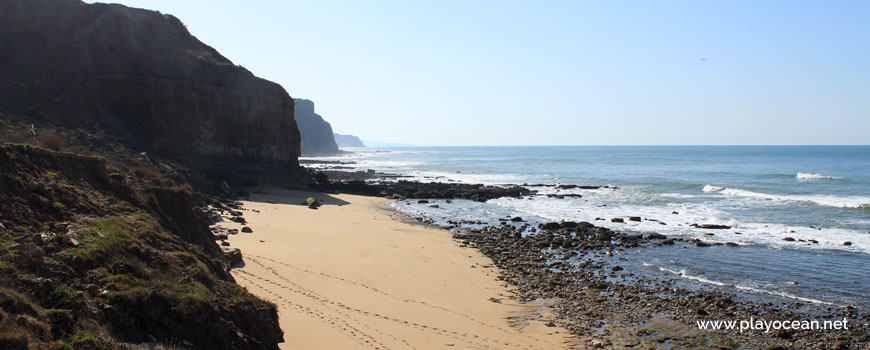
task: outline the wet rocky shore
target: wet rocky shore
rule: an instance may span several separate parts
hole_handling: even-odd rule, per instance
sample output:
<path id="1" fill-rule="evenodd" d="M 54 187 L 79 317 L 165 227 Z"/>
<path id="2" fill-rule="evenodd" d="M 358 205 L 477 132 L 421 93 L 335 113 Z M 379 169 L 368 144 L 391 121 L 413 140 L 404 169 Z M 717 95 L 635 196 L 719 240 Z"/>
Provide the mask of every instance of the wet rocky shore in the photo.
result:
<path id="1" fill-rule="evenodd" d="M 551 222 L 533 226 L 519 217 L 505 217 L 496 223 L 455 221 L 441 227 L 452 231 L 456 240 L 465 246 L 473 247 L 492 259 L 503 273 L 499 278 L 513 287 L 517 298 L 522 301 L 544 301 L 553 308 L 550 324 L 566 328 L 577 337 L 580 348 L 683 349 L 867 349 L 870 343 L 867 324 L 870 314 L 851 307 L 809 307 L 810 312 L 799 303 L 771 302 L 742 298 L 732 293 L 711 289 L 687 289 L 671 280 L 654 280 L 625 271 L 614 253 L 624 250 L 667 245 L 681 245 L 688 249 L 705 249 L 709 244 L 699 240 L 650 233 L 642 234 L 615 231 L 585 222 Z M 379 174 L 372 172 L 343 173 L 340 180 L 327 180 L 327 174 L 319 177 L 326 190 L 408 200 L 445 199 L 468 199 L 482 201 L 506 196 L 517 197 L 535 194 L 524 187 L 474 185 L 453 183 L 424 183 L 400 180 L 377 181 Z M 779 330 L 767 332 L 763 330 L 700 330 L 696 321 L 714 320 L 838 320 L 849 319 L 849 330 Z M 415 217 L 416 221 L 432 224 L 423 217 Z M 328 178 L 339 177 L 331 173 Z"/>
<path id="2" fill-rule="evenodd" d="M 571 331 L 585 346 L 607 348 L 776 349 L 865 349 L 870 339 L 865 324 L 870 315 L 860 314 L 853 308 L 822 310 L 823 314 L 804 314 L 778 304 L 752 302 L 726 292 L 684 289 L 668 282 L 647 280 L 628 274 L 621 274 L 622 268 L 612 257 L 612 251 L 658 244 L 684 244 L 690 249 L 700 249 L 693 240 L 670 238 L 656 234 L 641 235 L 618 232 L 583 222 L 556 222 L 539 225 L 532 234 L 528 225 L 505 224 L 480 228 L 455 230 L 454 237 L 465 245 L 478 249 L 493 260 L 503 273 L 500 278 L 515 287 L 518 298 L 524 301 L 551 299 L 555 313 L 552 322 Z M 845 317 L 851 321 L 849 331 L 822 331 L 818 330 L 776 331 L 702 331 L 695 325 L 698 320 L 792 320 L 841 319 Z"/>

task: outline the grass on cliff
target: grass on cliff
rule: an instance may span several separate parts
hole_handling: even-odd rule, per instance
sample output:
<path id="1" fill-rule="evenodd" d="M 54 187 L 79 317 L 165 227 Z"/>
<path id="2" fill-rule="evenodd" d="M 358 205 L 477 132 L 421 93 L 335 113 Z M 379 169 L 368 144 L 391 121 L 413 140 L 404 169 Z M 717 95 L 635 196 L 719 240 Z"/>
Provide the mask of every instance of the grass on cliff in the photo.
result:
<path id="1" fill-rule="evenodd" d="M 141 323 L 160 324 L 142 315 L 147 310 L 155 310 L 192 328 L 202 320 L 232 322 L 232 312 L 266 311 L 265 316 L 275 309 L 274 305 L 257 298 L 227 278 L 217 246 L 203 248 L 200 241 L 190 240 L 186 232 L 174 232 L 158 218 L 173 219 L 155 211 L 160 201 L 149 201 L 152 187 L 174 194 L 172 187 L 185 182 L 163 173 L 179 175 L 171 169 L 165 170 L 146 158 L 133 161 L 138 153 L 125 157 L 112 156 L 102 163 L 68 153 L 55 153 L 45 146 L 38 150 L 32 137 L 20 135 L 25 145 L 0 145 L 0 157 L 5 171 L 0 171 L 0 186 L 5 186 L 0 231 L 0 349 L 126 349 L 129 344 L 143 342 L 138 331 L 126 331 Z M 130 324 L 122 325 L 99 323 L 90 310 L 110 310 L 104 312 Z M 40 232 L 54 232 L 57 237 L 41 245 L 31 237 Z M 105 165 L 105 177 L 93 176 L 82 168 Z M 167 331 L 177 333 L 163 340 L 168 342 L 191 328 Z"/>

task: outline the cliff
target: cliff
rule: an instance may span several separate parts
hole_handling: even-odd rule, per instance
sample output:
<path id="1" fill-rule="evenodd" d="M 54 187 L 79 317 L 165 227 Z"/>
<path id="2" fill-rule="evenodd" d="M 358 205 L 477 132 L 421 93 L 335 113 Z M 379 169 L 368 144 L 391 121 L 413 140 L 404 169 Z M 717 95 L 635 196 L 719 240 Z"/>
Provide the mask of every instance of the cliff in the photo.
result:
<path id="1" fill-rule="evenodd" d="M 358 136 L 350 135 L 345 135 L 335 133 L 334 138 L 336 142 L 340 148 L 353 147 L 366 147 L 366 145 L 362 142 Z"/>
<path id="2" fill-rule="evenodd" d="M 11 110 L 24 113 L 36 121 L 46 121 L 69 126 L 91 125 L 112 134 L 124 136 L 137 148 L 181 160 L 202 170 L 213 171 L 237 167 L 244 171 L 255 172 L 265 168 L 299 169 L 300 137 L 293 115 L 294 101 L 280 85 L 256 77 L 247 70 L 234 64 L 212 48 L 193 37 L 180 20 L 170 15 L 113 4 L 86 4 L 77 0 L 5 0 L 0 3 L 0 85 L 0 104 Z"/>
<path id="3" fill-rule="evenodd" d="M 6 121 L 9 116 L 0 109 L 0 140 L 15 140 L 16 144 L 0 143 L 0 191 L 4 199 L 0 205 L 0 349 L 115 349 L 148 348 L 159 344 L 201 349 L 276 349 L 283 338 L 275 306 L 252 295 L 236 284 L 228 270 L 228 263 L 209 227 L 209 220 L 201 209 L 206 203 L 189 182 L 196 173 L 174 163 L 142 154 L 114 141 L 111 136 L 80 130 L 38 130 L 35 139 L 29 125 Z M 54 151 L 42 147 L 66 150 L 65 143 L 82 154 Z"/>
<path id="4" fill-rule="evenodd" d="M 340 152 L 333 135 L 333 131 L 331 125 L 323 119 L 320 115 L 316 114 L 313 101 L 295 98 L 295 116 L 301 135 L 301 146 L 302 154 L 307 155 L 315 155 L 334 154 Z"/>

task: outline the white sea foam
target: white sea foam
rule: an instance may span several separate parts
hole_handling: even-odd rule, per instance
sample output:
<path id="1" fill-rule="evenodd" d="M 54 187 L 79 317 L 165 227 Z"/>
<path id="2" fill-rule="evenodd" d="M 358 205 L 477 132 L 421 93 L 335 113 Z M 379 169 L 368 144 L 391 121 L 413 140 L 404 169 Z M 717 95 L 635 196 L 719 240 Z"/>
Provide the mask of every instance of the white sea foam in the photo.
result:
<path id="1" fill-rule="evenodd" d="M 757 192 L 742 189 L 722 187 L 710 185 L 706 185 L 703 189 L 704 192 L 711 193 L 716 193 L 727 196 L 751 198 L 761 200 L 767 200 L 781 202 L 795 202 L 810 203 L 825 206 L 844 208 L 870 208 L 870 197 L 854 196 L 818 195 L 782 195 Z"/>
<path id="2" fill-rule="evenodd" d="M 730 286 L 740 290 L 746 291 L 758 294 L 766 294 L 815 304 L 824 305 L 829 305 L 833 306 L 834 304 L 829 302 L 798 296 L 793 294 L 780 291 L 776 291 L 735 284 L 729 284 L 686 273 L 685 268 L 678 271 L 662 267 L 658 267 L 660 271 L 673 274 L 689 280 L 717 286 Z M 653 265 L 649 265 L 644 262 L 644 266 L 655 266 Z"/>
<path id="3" fill-rule="evenodd" d="M 688 194 L 678 193 L 660 193 L 659 196 L 667 198 L 686 199 L 695 198 L 698 196 Z"/>
<path id="4" fill-rule="evenodd" d="M 729 284 L 704 278 L 703 277 L 690 275 L 686 272 L 684 268 L 678 271 L 673 270 L 662 267 L 658 267 L 660 271 L 667 272 L 691 280 L 707 284 L 710 284 L 718 286 L 728 286 Z"/>
<path id="5" fill-rule="evenodd" d="M 742 222 L 732 218 L 731 214 L 708 203 L 672 203 L 662 206 L 653 206 L 641 204 L 623 204 L 613 203 L 627 200 L 634 195 L 621 191 L 591 191 L 584 193 L 583 198 L 571 198 L 559 199 L 536 196 L 534 200 L 511 198 L 501 198 L 488 201 L 486 205 L 497 205 L 507 213 L 518 213 L 528 220 L 536 217 L 540 220 L 553 221 L 567 220 L 584 221 L 617 230 L 626 230 L 640 232 L 655 232 L 667 235 L 697 238 L 720 243 L 733 242 L 743 245 L 764 245 L 772 247 L 783 247 L 799 249 L 824 249 L 843 250 L 870 254 L 870 234 L 852 229 L 838 228 L 823 228 L 760 222 Z M 692 227 L 693 223 L 725 225 L 732 226 L 730 230 L 705 230 Z M 644 219 L 639 222 L 625 220 L 622 224 L 611 222 L 611 218 L 626 218 L 630 216 L 639 216 Z M 845 241 L 853 242 L 850 246 L 842 245 Z M 794 238 L 794 241 L 784 241 L 786 237 Z M 610 203 L 606 206 L 599 205 L 603 202 Z M 599 217 L 605 220 L 594 220 Z M 713 236 L 705 235 L 714 232 Z"/>
<path id="6" fill-rule="evenodd" d="M 806 173 L 798 172 L 796 176 L 796 177 L 799 181 L 808 180 L 835 180 L 842 179 L 839 177 L 829 176 L 820 174 Z"/>
<path id="7" fill-rule="evenodd" d="M 724 187 L 710 185 L 708 184 L 703 187 L 702 191 L 708 193 L 714 193 L 719 192 L 725 189 Z"/>

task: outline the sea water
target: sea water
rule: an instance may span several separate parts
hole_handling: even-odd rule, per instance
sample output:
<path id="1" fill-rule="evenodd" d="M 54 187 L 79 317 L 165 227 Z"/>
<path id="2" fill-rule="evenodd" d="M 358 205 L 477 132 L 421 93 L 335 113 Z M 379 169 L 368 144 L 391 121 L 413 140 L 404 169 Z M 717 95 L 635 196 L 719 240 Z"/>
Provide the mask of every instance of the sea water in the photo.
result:
<path id="1" fill-rule="evenodd" d="M 441 222 L 451 219 L 479 220 L 497 224 L 500 217 L 519 216 L 532 223 L 566 220 L 584 221 L 622 231 L 651 232 L 721 243 L 734 242 L 741 246 L 682 249 L 663 247 L 622 251 L 630 271 L 746 293 L 773 295 L 789 300 L 828 305 L 850 304 L 862 308 L 870 308 L 870 146 L 579 146 L 575 147 L 420 147 L 373 149 L 362 148 L 345 155 L 315 159 L 345 161 L 346 170 L 373 170 L 401 174 L 415 181 L 526 185 L 540 194 L 534 197 L 493 199 L 485 203 L 458 200 L 432 207 L 412 201 L 392 204 L 397 210 Z M 538 184 L 608 185 L 597 190 L 563 189 Z M 728 225 L 731 229 L 709 230 L 695 228 L 693 224 Z M 643 217 L 641 222 L 612 223 L 611 218 Z M 545 194 L 578 194 L 583 197 L 550 198 Z"/>

